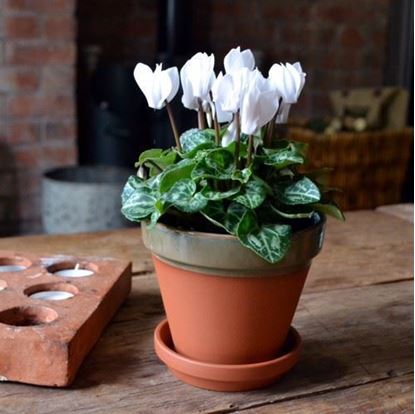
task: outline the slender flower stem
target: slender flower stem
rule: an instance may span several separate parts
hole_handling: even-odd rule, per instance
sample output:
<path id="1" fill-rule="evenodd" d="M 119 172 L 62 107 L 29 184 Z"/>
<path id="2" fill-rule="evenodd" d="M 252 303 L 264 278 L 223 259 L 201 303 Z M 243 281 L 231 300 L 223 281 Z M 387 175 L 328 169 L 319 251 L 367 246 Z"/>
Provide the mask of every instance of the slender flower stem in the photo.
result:
<path id="1" fill-rule="evenodd" d="M 206 129 L 206 122 L 202 104 L 201 100 L 199 98 L 198 103 L 198 127 L 203 130 Z"/>
<path id="2" fill-rule="evenodd" d="M 215 106 L 214 116 L 213 121 L 214 119 L 215 138 L 216 144 L 219 145 L 220 143 L 220 129 L 218 120 L 217 115 L 216 107 Z"/>
<path id="3" fill-rule="evenodd" d="M 166 102 L 166 108 L 169 118 L 174 135 L 176 143 L 177 148 L 180 152 L 182 150 L 180 142 L 179 135 L 176 125 L 173 113 L 169 103 Z"/>
<path id="4" fill-rule="evenodd" d="M 235 156 L 235 165 L 237 169 L 239 166 L 240 143 L 241 135 L 240 116 L 239 109 L 235 114 L 236 137 Z"/>
<path id="5" fill-rule="evenodd" d="M 266 139 L 266 145 L 269 149 L 270 148 L 272 144 L 272 140 L 274 132 L 274 128 L 276 120 L 276 118 L 278 113 L 278 109 L 269 123 L 268 123 Z"/>
<path id="6" fill-rule="evenodd" d="M 253 135 L 251 134 L 248 139 L 248 146 L 247 163 L 247 167 L 251 164 L 252 160 L 253 150 Z"/>
<path id="7" fill-rule="evenodd" d="M 210 98 L 211 98 L 214 111 L 213 118 L 215 133 L 215 141 L 218 146 L 220 143 L 220 128 L 217 116 L 217 110 L 216 103 L 213 102 L 213 95 L 211 91 L 210 94 Z"/>
<path id="8" fill-rule="evenodd" d="M 266 145 L 267 147 L 271 147 L 272 143 L 272 139 L 274 134 L 274 130 L 277 117 L 280 113 L 281 106 L 282 100 L 280 97 L 278 100 L 278 107 L 276 112 L 271 120 L 268 124 L 267 130 L 266 133 Z"/>

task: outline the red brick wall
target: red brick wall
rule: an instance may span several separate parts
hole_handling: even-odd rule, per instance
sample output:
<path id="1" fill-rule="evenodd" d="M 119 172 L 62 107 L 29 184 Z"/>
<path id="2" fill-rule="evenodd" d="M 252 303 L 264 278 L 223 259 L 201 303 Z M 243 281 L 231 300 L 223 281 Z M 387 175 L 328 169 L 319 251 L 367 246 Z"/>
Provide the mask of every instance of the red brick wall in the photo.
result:
<path id="1" fill-rule="evenodd" d="M 334 89 L 382 85 L 383 79 L 386 46 L 389 0 L 360 0 L 355 2 L 346 0 L 197 0 L 197 35 L 200 43 L 206 48 L 210 46 L 216 53 L 218 61 L 232 47 L 238 45 L 262 51 L 264 55 L 264 69 L 268 69 L 273 62 L 291 62 L 299 60 L 307 74 L 307 83 L 300 101 L 291 114 L 306 116 L 326 114 L 330 108 L 326 93 Z"/>
<path id="2" fill-rule="evenodd" d="M 194 10 L 193 26 L 195 31 L 192 42 L 197 50 L 214 51 L 219 63 L 227 51 L 236 45 L 263 51 L 265 71 L 274 62 L 300 60 L 308 75 L 307 84 L 300 102 L 293 111 L 293 115 L 308 116 L 322 115 L 329 111 L 327 92 L 333 89 L 382 85 L 383 78 L 387 31 L 388 12 L 390 0 L 360 0 L 355 2 L 348 0 L 189 0 Z M 156 52 L 157 14 L 157 0 L 83 0 L 79 2 L 80 38 L 82 44 L 96 44 L 101 46 L 103 59 L 129 63 L 141 60 L 151 62 Z"/>
<path id="3" fill-rule="evenodd" d="M 76 163 L 75 76 L 74 66 L 76 51 L 75 40 L 75 0 L 0 0 L 0 235 L 19 232 L 40 232 L 40 185 L 42 172 L 46 169 L 58 166 Z"/>

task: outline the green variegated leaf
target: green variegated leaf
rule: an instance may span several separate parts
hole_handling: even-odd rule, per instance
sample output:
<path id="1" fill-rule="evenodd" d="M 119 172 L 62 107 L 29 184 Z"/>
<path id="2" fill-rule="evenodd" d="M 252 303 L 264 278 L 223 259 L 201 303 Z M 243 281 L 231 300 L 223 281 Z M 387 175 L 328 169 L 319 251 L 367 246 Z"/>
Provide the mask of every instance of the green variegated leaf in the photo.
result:
<path id="1" fill-rule="evenodd" d="M 195 128 L 189 130 L 185 132 L 180 136 L 180 140 L 182 148 L 183 156 L 187 158 L 192 158 L 200 150 L 215 147 L 215 134 L 210 133 L 208 129 L 203 131 Z"/>
<path id="2" fill-rule="evenodd" d="M 163 195 L 163 201 L 172 205 L 183 212 L 192 213 L 202 210 L 207 204 L 207 200 L 199 193 L 196 193 L 196 185 L 194 181 L 187 178 L 188 179 L 183 179 L 175 183 L 168 192 Z"/>
<path id="3" fill-rule="evenodd" d="M 137 176 L 131 175 L 128 179 L 123 189 L 121 197 L 121 200 L 123 204 L 131 196 L 134 191 L 141 187 L 145 187 L 147 185 L 146 184 L 142 179 Z"/>
<path id="4" fill-rule="evenodd" d="M 344 221 L 345 221 L 345 217 L 341 210 L 339 208 L 334 202 L 329 202 L 331 203 L 322 203 L 312 204 L 312 208 L 317 211 L 324 214 L 329 215 L 339 220 Z"/>
<path id="5" fill-rule="evenodd" d="M 254 212 L 248 209 L 244 206 L 236 202 L 232 202 L 226 210 L 222 201 L 209 201 L 206 207 L 203 209 L 202 214 L 209 220 L 215 224 L 224 228 L 231 234 L 236 234 L 237 229 L 246 214 L 253 215 L 255 216 Z"/>
<path id="6" fill-rule="evenodd" d="M 252 231 L 247 233 L 243 231 L 237 235 L 241 243 L 246 247 L 250 249 L 267 261 L 271 263 L 276 263 L 283 259 L 290 246 L 291 236 L 291 227 L 287 225 L 269 224 L 256 228 Z"/>
<path id="7" fill-rule="evenodd" d="M 153 211 L 155 212 L 151 213 L 150 219 L 150 223 L 149 227 L 150 229 L 154 227 L 157 223 L 158 219 L 160 218 L 162 214 L 158 211 Z"/>
<path id="8" fill-rule="evenodd" d="M 233 172 L 234 157 L 232 153 L 225 149 L 219 148 L 207 154 L 206 158 L 206 165 L 211 168 L 217 171 L 224 172 Z"/>
<path id="9" fill-rule="evenodd" d="M 214 201 L 208 201 L 208 203 L 201 212 L 202 215 L 214 224 L 220 227 L 226 228 L 224 225 L 226 213 L 223 202 L 222 200 Z"/>
<path id="10" fill-rule="evenodd" d="M 305 157 L 307 146 L 307 144 L 281 140 L 282 141 L 278 141 L 278 148 L 268 149 L 263 149 L 266 155 L 257 157 L 258 161 L 262 162 L 266 165 L 271 165 L 278 169 L 282 169 L 290 165 L 297 164 L 303 164 L 305 161 Z"/>
<path id="11" fill-rule="evenodd" d="M 186 178 L 176 182 L 167 193 L 164 194 L 162 198 L 165 202 L 169 203 L 174 204 L 183 200 L 187 200 L 191 198 L 196 191 L 196 185 L 194 181 L 190 179 Z"/>
<path id="12" fill-rule="evenodd" d="M 299 180 L 294 182 L 281 183 L 274 188 L 275 194 L 280 201 L 284 204 L 291 205 L 308 204 L 315 203 L 319 201 L 321 196 L 317 185 L 313 183 L 308 177 L 303 177 Z"/>
<path id="13" fill-rule="evenodd" d="M 157 194 L 159 193 L 159 189 L 160 183 L 162 176 L 162 174 L 157 174 L 159 175 L 154 176 L 145 181 L 147 187 L 151 189 L 156 195 L 157 192 Z"/>
<path id="14" fill-rule="evenodd" d="M 201 195 L 201 193 L 196 193 L 189 201 L 189 202 L 177 207 L 182 211 L 188 213 L 194 213 L 198 212 L 202 210 L 207 206 L 208 200 Z"/>
<path id="15" fill-rule="evenodd" d="M 202 190 L 201 193 L 206 199 L 211 200 L 219 200 L 229 198 L 234 195 L 240 192 L 241 187 L 242 186 L 238 185 L 226 191 L 222 191 L 214 190 L 209 186 L 205 186 Z"/>
<path id="16" fill-rule="evenodd" d="M 241 157 L 246 158 L 247 156 L 248 149 L 248 145 L 245 143 L 241 142 L 240 145 L 239 153 Z M 225 147 L 224 148 L 230 152 L 234 154 L 236 149 L 236 141 L 233 141 Z"/>
<path id="17" fill-rule="evenodd" d="M 192 170 L 194 169 L 195 163 L 191 160 L 185 159 L 176 164 L 169 167 L 161 174 L 160 181 L 159 189 L 162 194 L 167 192 L 177 181 L 187 178 L 191 177 Z"/>
<path id="18" fill-rule="evenodd" d="M 252 210 L 247 209 L 240 220 L 237 226 L 236 232 L 235 232 L 239 239 L 242 235 L 246 235 L 254 231 L 259 228 L 258 227 L 257 218 L 255 214 Z"/>
<path id="19" fill-rule="evenodd" d="M 150 188 L 142 186 L 137 188 L 123 201 L 122 212 L 125 217 L 131 221 L 139 221 L 145 218 L 151 214 L 155 209 L 155 204 L 157 199 Z"/>
<path id="20" fill-rule="evenodd" d="M 244 206 L 236 202 L 232 202 L 229 206 L 227 210 L 225 215 L 224 226 L 231 234 L 235 234 L 239 225 L 245 214 L 249 210 Z"/>
<path id="21" fill-rule="evenodd" d="M 226 180 L 231 179 L 232 174 L 235 169 L 234 162 L 234 158 L 232 154 L 225 149 L 219 148 L 220 149 L 213 150 L 207 153 L 205 157 L 198 162 L 196 166 L 192 172 L 192 179 L 208 178 L 212 178 L 220 180 Z"/>
<path id="22" fill-rule="evenodd" d="M 234 200 L 250 209 L 254 209 L 258 207 L 262 204 L 266 197 L 267 193 L 267 188 L 260 180 L 252 179 L 243 186 L 241 191 L 238 195 L 234 197 Z"/>
<path id="23" fill-rule="evenodd" d="M 141 165 L 144 165 L 150 169 L 150 177 L 160 173 L 162 171 L 167 167 L 175 162 L 177 155 L 175 152 L 169 149 L 168 150 L 156 149 L 151 149 L 141 153 L 138 162 L 134 165 L 137 167 Z"/>
<path id="24" fill-rule="evenodd" d="M 134 165 L 137 167 L 150 159 L 155 159 L 159 158 L 162 154 L 163 153 L 163 149 L 158 148 L 155 148 L 151 149 L 144 151 L 140 154 L 138 162 Z"/>
<path id="25" fill-rule="evenodd" d="M 231 179 L 235 181 L 241 181 L 239 182 L 244 183 L 248 182 L 252 174 L 252 173 L 251 169 L 247 168 L 246 168 L 242 170 L 235 170 L 231 175 Z"/>

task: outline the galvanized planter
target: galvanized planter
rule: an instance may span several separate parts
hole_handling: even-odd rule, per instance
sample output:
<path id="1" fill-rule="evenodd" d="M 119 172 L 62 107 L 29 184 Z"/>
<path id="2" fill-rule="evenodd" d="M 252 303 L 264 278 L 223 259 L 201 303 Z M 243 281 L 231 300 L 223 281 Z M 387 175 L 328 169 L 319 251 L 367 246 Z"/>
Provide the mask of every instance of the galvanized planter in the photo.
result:
<path id="1" fill-rule="evenodd" d="M 42 220 L 45 233 L 73 233 L 89 231 L 98 231 L 125 227 L 129 225 L 120 212 L 121 206 L 120 194 L 125 181 L 131 173 L 130 169 L 108 166 L 74 166 L 51 170 L 45 173 L 42 180 Z"/>

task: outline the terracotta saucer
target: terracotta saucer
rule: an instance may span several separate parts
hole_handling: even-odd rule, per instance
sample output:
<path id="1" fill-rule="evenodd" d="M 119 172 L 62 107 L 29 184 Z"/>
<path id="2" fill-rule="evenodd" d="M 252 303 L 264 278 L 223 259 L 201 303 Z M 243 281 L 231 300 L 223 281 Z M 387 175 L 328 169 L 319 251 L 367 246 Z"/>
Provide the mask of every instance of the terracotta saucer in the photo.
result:
<path id="1" fill-rule="evenodd" d="M 291 327 L 288 336 L 283 352 L 279 357 L 268 361 L 243 365 L 227 365 L 206 363 L 190 359 L 179 354 L 175 351 L 170 332 L 169 326 L 166 319 L 158 324 L 154 333 L 155 350 L 160 360 L 164 362 L 175 376 L 184 382 L 194 386 L 210 390 L 219 391 L 243 391 L 256 389 L 264 387 L 274 382 L 284 374 L 291 370 L 298 361 L 302 343 L 301 338 L 297 330 Z"/>

